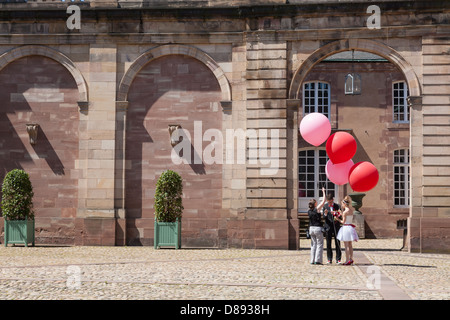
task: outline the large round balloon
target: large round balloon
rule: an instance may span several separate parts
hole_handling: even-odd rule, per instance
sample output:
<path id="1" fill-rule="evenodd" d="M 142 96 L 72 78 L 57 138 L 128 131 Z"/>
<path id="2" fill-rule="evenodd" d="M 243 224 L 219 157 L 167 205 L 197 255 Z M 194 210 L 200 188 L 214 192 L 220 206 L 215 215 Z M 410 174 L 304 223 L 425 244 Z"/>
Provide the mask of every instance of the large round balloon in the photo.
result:
<path id="1" fill-rule="evenodd" d="M 302 118 L 299 128 L 300 133 L 304 140 L 313 145 L 318 146 L 325 142 L 329 136 L 331 132 L 331 125 L 329 120 L 326 116 L 321 113 L 311 113 Z"/>
<path id="2" fill-rule="evenodd" d="M 377 185 L 379 179 L 379 175 L 378 171 L 374 165 L 369 162 L 365 161 L 363 162 L 359 162 L 354 165 L 350 170 L 348 179 L 350 185 L 354 191 L 358 192 L 362 192 L 369 191 Z"/>
<path id="3" fill-rule="evenodd" d="M 326 146 L 326 151 L 329 157 L 333 164 L 337 164 L 345 162 L 351 159 L 355 155 L 357 147 L 356 141 L 352 135 L 346 132 L 339 131 L 333 134 L 328 138 Z"/>
<path id="4" fill-rule="evenodd" d="M 348 179 L 350 170 L 353 167 L 354 163 L 351 159 L 345 162 L 337 164 L 335 164 L 330 160 L 328 160 L 328 161 L 325 168 L 326 175 L 331 182 L 338 185 L 343 185 L 347 183 L 348 183 Z"/>

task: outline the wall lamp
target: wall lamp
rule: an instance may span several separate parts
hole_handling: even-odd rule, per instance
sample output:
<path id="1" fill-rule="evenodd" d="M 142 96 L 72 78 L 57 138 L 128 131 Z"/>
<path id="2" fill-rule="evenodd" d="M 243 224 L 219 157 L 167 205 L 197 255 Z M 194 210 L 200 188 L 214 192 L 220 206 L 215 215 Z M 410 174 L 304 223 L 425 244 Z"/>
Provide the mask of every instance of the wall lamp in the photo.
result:
<path id="1" fill-rule="evenodd" d="M 176 130 L 181 129 L 181 125 L 170 125 L 168 126 L 170 141 L 170 143 L 172 147 L 176 146 L 180 141 L 180 135 L 175 135 L 173 134 Z"/>
<path id="2" fill-rule="evenodd" d="M 37 141 L 37 133 L 38 135 L 39 124 L 35 123 L 29 123 L 25 125 L 29 136 L 29 140 L 31 145 L 35 145 Z"/>

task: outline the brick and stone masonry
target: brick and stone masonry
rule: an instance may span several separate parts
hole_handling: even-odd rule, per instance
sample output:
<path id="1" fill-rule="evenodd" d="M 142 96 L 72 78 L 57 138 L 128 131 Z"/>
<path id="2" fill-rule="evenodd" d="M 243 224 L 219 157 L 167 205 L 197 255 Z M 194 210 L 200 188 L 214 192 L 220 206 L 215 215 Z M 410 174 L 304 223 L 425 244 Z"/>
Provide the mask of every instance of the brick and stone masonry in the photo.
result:
<path id="1" fill-rule="evenodd" d="M 183 204 L 184 208 L 182 221 L 184 245 L 218 247 L 218 234 L 222 203 L 222 171 L 221 164 L 205 164 L 202 153 L 208 143 L 203 141 L 201 150 L 194 150 L 194 121 L 201 121 L 203 131 L 210 129 L 221 129 L 222 119 L 222 111 L 219 104 L 221 97 L 220 88 L 214 76 L 206 66 L 194 58 L 181 55 L 172 55 L 156 59 L 147 64 L 134 79 L 128 94 L 129 101 L 126 128 L 126 205 L 128 244 L 152 244 L 154 219 L 154 197 L 157 180 L 164 170 L 170 169 L 179 173 L 183 179 Z M 187 131 L 191 138 L 191 153 L 189 159 L 182 155 L 187 164 L 174 165 L 171 158 L 172 147 L 170 143 L 168 127 L 173 124 L 180 125 L 182 129 Z M 194 156 L 202 159 L 196 163 Z"/>
<path id="2" fill-rule="evenodd" d="M 83 245 L 152 245 L 153 220 L 152 201 L 154 186 L 160 172 L 168 168 L 179 170 L 185 181 L 185 211 L 182 234 L 185 247 L 298 248 L 299 227 L 298 186 L 298 152 L 306 147 L 297 131 L 302 115 L 302 84 L 306 81 L 323 79 L 331 83 L 332 126 L 336 129 L 352 129 L 360 144 L 358 158 L 378 163 L 381 176 L 380 184 L 365 197 L 361 211 L 366 214 L 366 230 L 371 237 L 401 237 L 402 231 L 395 228 L 397 218 L 408 218 L 408 249 L 415 252 L 449 251 L 450 103 L 448 1 L 411 1 L 389 0 L 380 2 L 380 29 L 367 29 L 368 2 L 312 0 L 260 0 L 210 1 L 144 0 L 134 1 L 100 0 L 66 2 L 37 0 L 0 2 L 0 179 L 11 168 L 22 168 L 30 172 L 36 195 L 35 201 L 37 242 Z M 279 168 L 273 176 L 260 175 L 262 164 L 187 164 L 176 166 L 170 161 L 169 125 L 178 125 L 192 133 L 194 121 L 201 121 L 203 128 L 257 130 L 274 129 L 279 131 Z M 379 70 L 363 64 L 363 94 L 352 101 L 341 93 L 342 65 L 326 67 L 320 62 L 335 53 L 349 50 L 370 52 L 388 60 Z M 392 155 L 394 149 L 410 147 L 410 208 L 393 208 Z M 410 125 L 393 125 L 390 118 L 391 81 L 404 80 L 409 86 Z M 66 25 L 68 4 L 77 4 L 81 10 L 80 29 L 69 30 Z M 39 124 L 37 144 L 30 144 L 25 125 L 31 121 Z M 348 118 L 352 109 L 375 121 L 372 126 Z M 245 144 L 246 153 L 253 151 L 250 137 Z M 338 190 L 342 195 L 351 191 L 349 187 Z M 368 109 L 365 100 L 377 104 Z"/>

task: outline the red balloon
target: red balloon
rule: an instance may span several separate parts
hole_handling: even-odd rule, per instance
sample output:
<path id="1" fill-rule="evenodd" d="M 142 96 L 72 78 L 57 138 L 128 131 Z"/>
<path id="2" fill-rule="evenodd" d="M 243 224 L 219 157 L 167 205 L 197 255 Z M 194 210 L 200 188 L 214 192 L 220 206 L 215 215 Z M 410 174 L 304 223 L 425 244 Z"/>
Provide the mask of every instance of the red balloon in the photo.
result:
<path id="1" fill-rule="evenodd" d="M 372 163 L 364 161 L 365 162 L 358 162 L 350 169 L 349 174 L 349 183 L 353 190 L 357 192 L 362 192 L 369 191 L 377 185 L 379 178 L 379 174 L 377 169 Z"/>
<path id="2" fill-rule="evenodd" d="M 357 147 L 356 141 L 352 135 L 346 132 L 339 131 L 333 134 L 328 138 L 326 145 L 326 151 L 329 157 L 333 164 L 337 164 L 345 162 L 351 159 L 355 155 Z"/>

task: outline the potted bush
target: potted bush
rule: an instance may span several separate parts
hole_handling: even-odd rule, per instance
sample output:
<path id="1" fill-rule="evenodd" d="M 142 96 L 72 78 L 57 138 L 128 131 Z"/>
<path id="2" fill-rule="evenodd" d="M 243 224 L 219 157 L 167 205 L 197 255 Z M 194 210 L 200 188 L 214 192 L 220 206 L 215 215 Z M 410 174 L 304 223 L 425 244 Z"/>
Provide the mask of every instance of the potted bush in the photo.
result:
<path id="1" fill-rule="evenodd" d="M 182 191 L 183 189 L 181 176 L 177 173 L 171 170 L 166 170 L 161 175 L 156 184 L 155 201 L 155 218 L 154 241 L 154 245 L 155 249 L 164 246 L 174 246 L 176 250 L 181 247 L 181 220 L 183 207 L 182 204 Z"/>
<path id="2" fill-rule="evenodd" d="M 4 241 L 6 246 L 10 243 L 14 244 L 19 243 L 23 243 L 27 247 L 29 242 L 34 246 L 35 242 L 34 229 L 35 225 L 34 220 L 33 202 L 32 199 L 34 195 L 33 188 L 29 176 L 24 170 L 14 169 L 6 174 L 2 186 L 2 203 L 1 201 L 2 214 L 4 218 L 4 226 L 5 234 Z"/>

